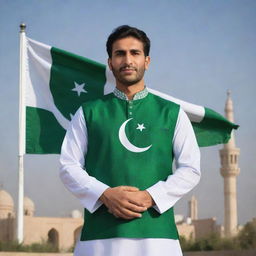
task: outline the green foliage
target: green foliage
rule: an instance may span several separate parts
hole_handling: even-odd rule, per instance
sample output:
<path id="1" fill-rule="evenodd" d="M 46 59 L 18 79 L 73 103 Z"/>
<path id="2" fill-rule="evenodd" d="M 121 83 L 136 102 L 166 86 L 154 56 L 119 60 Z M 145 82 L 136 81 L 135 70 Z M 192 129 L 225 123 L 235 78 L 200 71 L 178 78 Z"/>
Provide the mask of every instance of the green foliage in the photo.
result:
<path id="1" fill-rule="evenodd" d="M 244 227 L 239 233 L 237 238 L 238 238 L 239 243 L 242 249 L 256 249 L 256 220 L 247 223 Z"/>
<path id="2" fill-rule="evenodd" d="M 234 241 L 234 237 L 233 239 L 221 238 L 219 234 L 215 233 L 213 233 L 205 237 L 194 240 L 190 238 L 189 240 L 186 240 L 183 236 L 180 240 L 183 251 L 203 251 L 222 250 L 234 250 L 239 249 L 239 248 L 238 244 Z"/>
<path id="3" fill-rule="evenodd" d="M 4 242 L 0 241 L 0 251 L 10 251 L 29 252 L 56 252 L 60 251 L 56 247 L 49 243 L 42 241 L 42 243 L 34 243 L 30 245 L 26 245 L 20 244 L 19 243 L 15 241 L 11 242 Z"/>
<path id="4" fill-rule="evenodd" d="M 252 221 L 253 222 L 248 222 L 238 234 L 237 236 L 230 238 L 222 238 L 218 233 L 213 233 L 205 237 L 201 238 L 195 240 L 191 238 L 186 240 L 185 237 L 180 236 L 180 241 L 183 251 L 201 251 L 224 250 L 235 250 L 252 249 L 256 249 L 256 220 Z"/>

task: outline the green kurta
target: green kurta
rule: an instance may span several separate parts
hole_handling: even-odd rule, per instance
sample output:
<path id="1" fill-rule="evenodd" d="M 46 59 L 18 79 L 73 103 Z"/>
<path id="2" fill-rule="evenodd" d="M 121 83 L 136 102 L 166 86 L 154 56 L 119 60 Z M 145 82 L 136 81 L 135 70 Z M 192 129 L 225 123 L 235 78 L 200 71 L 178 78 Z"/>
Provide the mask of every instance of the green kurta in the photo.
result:
<path id="1" fill-rule="evenodd" d="M 100 99 L 86 103 L 82 106 L 87 127 L 88 133 L 88 149 L 85 159 L 85 168 L 88 174 L 111 187 L 123 185 L 134 186 L 142 190 L 144 190 L 161 180 L 165 180 L 172 172 L 173 153 L 172 146 L 173 137 L 179 111 L 179 105 L 163 99 L 150 93 L 149 92 L 145 98 L 130 101 L 119 99 L 112 93 Z M 85 208 L 85 224 L 82 231 L 81 238 L 82 241 L 89 240 L 121 237 L 130 238 L 163 238 L 178 239 L 178 235 L 174 219 L 173 208 L 172 208 L 160 215 L 153 207 L 149 209 L 142 214 L 142 218 L 138 218 L 131 220 L 118 219 L 108 212 L 106 207 L 103 205 L 91 215 Z"/>

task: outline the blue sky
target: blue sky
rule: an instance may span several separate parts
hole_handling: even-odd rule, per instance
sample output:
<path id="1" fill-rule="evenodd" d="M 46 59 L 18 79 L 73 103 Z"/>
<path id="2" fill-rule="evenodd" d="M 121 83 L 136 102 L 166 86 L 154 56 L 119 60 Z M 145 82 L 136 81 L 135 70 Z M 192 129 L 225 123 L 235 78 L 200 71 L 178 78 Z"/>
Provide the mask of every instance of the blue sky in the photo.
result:
<path id="1" fill-rule="evenodd" d="M 194 0 L 158 1 L 148 0 L 136 1 L 132 0 L 126 1 L 44 0 L 45 1 L 19 0 L 14 1 L 0 0 L 0 66 L 0 82 L 1 86 L 0 103 L 1 108 L 0 117 L 1 150 L 0 161 L 0 184 L 17 199 L 18 137 L 18 100 L 19 66 L 19 24 L 24 21 L 27 25 L 27 36 L 50 45 L 76 53 L 106 64 L 107 55 L 105 49 L 106 38 L 116 26 L 128 24 L 145 30 L 151 40 L 151 66 L 146 75 L 146 85 L 192 103 L 209 107 L 223 114 L 227 90 L 231 89 L 235 110 L 235 121 L 241 126 L 235 134 L 237 146 L 241 149 L 240 163 L 241 172 L 238 178 L 238 209 L 239 223 L 242 224 L 256 216 L 255 163 L 256 112 L 253 98 L 256 93 L 256 32 L 256 2 L 252 0 L 225 0 Z M 42 216 L 67 216 L 73 209 L 80 207 L 78 201 L 65 190 L 58 177 L 58 155 L 40 156 L 29 156 L 25 156 L 25 193 L 34 200 L 36 207 L 36 214 Z M 202 179 L 197 188 L 178 203 L 174 212 L 187 215 L 187 201 L 194 193 L 199 201 L 199 218 L 217 217 L 219 223 L 223 223 L 223 180 L 219 172 L 220 164 L 218 151 L 222 145 L 202 149 Z"/>

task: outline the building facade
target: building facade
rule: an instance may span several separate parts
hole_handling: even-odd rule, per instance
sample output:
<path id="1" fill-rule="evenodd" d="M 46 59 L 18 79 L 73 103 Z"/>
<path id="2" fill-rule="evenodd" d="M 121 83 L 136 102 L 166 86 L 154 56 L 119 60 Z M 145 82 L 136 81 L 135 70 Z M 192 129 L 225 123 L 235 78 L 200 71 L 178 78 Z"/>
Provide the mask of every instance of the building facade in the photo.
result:
<path id="1" fill-rule="evenodd" d="M 45 242 L 49 242 L 54 246 L 61 250 L 66 250 L 74 246 L 75 242 L 79 236 L 83 224 L 83 220 L 80 214 L 76 211 L 72 212 L 72 217 L 68 218 L 54 217 L 38 217 L 34 216 L 35 208 L 33 201 L 30 198 L 26 197 L 24 199 L 24 245 L 28 244 Z M 14 205 L 13 200 L 11 196 L 8 192 L 4 190 L 0 190 L 0 241 L 12 241 L 16 240 L 16 221 Z"/>

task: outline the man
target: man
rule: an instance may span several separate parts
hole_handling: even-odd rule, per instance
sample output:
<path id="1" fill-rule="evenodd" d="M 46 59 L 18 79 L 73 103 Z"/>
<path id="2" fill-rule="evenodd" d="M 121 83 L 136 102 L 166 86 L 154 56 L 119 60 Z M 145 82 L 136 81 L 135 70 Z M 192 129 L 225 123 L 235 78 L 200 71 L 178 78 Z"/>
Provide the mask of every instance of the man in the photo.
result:
<path id="1" fill-rule="evenodd" d="M 150 62 L 149 52 L 150 48 L 150 41 L 144 32 L 136 28 L 124 25 L 116 28 L 107 40 L 108 64 L 116 79 L 116 87 L 113 93 L 106 95 L 100 99 L 85 103 L 77 112 L 67 132 L 62 146 L 60 176 L 65 185 L 81 202 L 85 210 L 85 224 L 75 250 L 75 255 L 120 256 L 131 255 L 135 256 L 182 255 L 174 220 L 173 207 L 176 202 L 199 182 L 200 176 L 200 154 L 191 124 L 183 110 L 176 104 L 161 98 L 148 92 L 144 82 L 144 72 L 148 69 Z M 176 171 L 172 173 L 172 166 L 173 156 L 176 161 Z"/>

